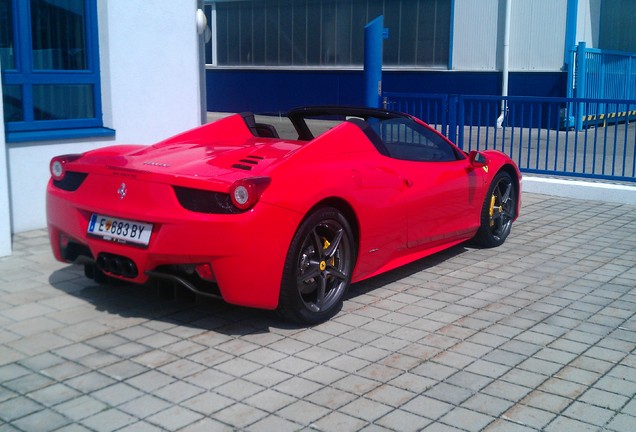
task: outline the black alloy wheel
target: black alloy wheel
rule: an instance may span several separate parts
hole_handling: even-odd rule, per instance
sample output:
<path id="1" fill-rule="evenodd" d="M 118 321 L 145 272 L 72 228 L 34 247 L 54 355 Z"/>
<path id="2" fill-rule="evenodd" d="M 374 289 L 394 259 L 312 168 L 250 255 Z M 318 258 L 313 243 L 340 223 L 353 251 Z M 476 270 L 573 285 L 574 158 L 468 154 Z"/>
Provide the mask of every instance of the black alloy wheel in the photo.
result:
<path id="1" fill-rule="evenodd" d="M 346 218 L 336 208 L 324 207 L 313 212 L 302 222 L 290 245 L 285 264 L 278 311 L 285 318 L 305 324 L 317 324 L 330 318 L 338 312 L 341 308 L 344 295 L 350 283 L 355 260 L 355 247 L 351 228 Z"/>
<path id="2" fill-rule="evenodd" d="M 517 191 L 512 178 L 507 172 L 501 171 L 495 177 L 492 182 L 484 201 L 481 214 L 480 227 L 474 239 L 480 245 L 486 247 L 495 247 L 504 243 L 511 231 L 513 221 L 516 215 Z"/>

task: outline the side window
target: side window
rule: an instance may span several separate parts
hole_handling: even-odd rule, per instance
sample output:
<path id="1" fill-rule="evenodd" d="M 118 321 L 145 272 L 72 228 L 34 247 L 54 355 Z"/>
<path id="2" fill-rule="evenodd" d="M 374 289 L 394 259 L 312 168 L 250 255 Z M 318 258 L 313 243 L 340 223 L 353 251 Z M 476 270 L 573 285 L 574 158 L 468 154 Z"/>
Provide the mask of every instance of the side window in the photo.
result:
<path id="1" fill-rule="evenodd" d="M 379 134 L 389 152 L 389 156 L 397 159 L 417 161 L 438 162 L 456 161 L 458 158 L 457 154 L 453 147 L 446 142 L 440 135 L 424 126 L 409 119 L 401 118 L 383 121 L 379 125 Z"/>

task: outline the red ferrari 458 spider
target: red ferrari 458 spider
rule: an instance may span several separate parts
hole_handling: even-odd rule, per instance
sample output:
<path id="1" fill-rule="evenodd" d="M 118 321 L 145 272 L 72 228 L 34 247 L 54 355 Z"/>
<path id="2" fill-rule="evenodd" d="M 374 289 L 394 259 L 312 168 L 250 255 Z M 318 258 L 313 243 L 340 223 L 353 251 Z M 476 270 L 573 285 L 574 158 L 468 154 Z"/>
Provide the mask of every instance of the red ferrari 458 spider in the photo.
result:
<path id="1" fill-rule="evenodd" d="M 488 151 L 466 153 L 425 123 L 409 115 L 378 109 L 337 107 L 308 107 L 291 110 L 288 116 L 295 130 L 292 139 L 281 139 L 273 125 L 256 122 L 252 114 L 238 114 L 201 126 L 151 146 L 127 145 L 106 147 L 80 154 L 55 157 L 50 164 L 52 177 L 47 188 L 47 220 L 53 252 L 58 260 L 83 264 L 86 275 L 99 281 L 115 278 L 141 284 L 153 280 L 168 280 L 203 295 L 221 298 L 231 304 L 277 310 L 287 319 L 310 324 L 322 322 L 338 312 L 349 285 L 470 239 L 487 248 L 503 244 L 520 209 L 521 175 L 514 162 L 502 152 Z"/>

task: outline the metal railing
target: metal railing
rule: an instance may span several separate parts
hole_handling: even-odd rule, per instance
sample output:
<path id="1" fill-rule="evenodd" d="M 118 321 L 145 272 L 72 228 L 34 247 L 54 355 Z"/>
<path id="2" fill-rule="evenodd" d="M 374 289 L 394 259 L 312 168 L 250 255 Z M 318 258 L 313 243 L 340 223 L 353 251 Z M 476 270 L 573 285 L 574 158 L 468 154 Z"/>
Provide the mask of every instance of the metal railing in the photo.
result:
<path id="1" fill-rule="evenodd" d="M 576 82 L 577 92 L 574 96 L 592 98 L 632 99 L 636 98 L 636 53 L 587 48 L 585 43 L 580 43 L 575 51 L 577 71 L 576 71 L 578 82 Z"/>
<path id="2" fill-rule="evenodd" d="M 636 100 L 522 97 L 437 95 L 384 93 L 385 106 L 389 109 L 406 112 L 427 121 L 466 151 L 492 149 L 500 150 L 514 159 L 522 171 L 531 173 L 636 182 L 636 159 L 635 155 L 636 123 L 629 123 L 636 119 Z M 497 119 L 502 113 L 502 106 L 505 110 L 501 129 L 497 127 Z M 579 119 L 583 127 L 577 131 L 572 125 Z M 589 115 L 591 111 L 599 115 Z"/>
<path id="3" fill-rule="evenodd" d="M 425 119 L 428 124 L 434 127 L 447 137 L 449 123 L 448 115 L 453 112 L 448 109 L 449 103 L 449 95 L 441 94 L 431 94 L 403 93 L 384 92 L 383 95 L 385 107 L 395 111 L 407 113 L 421 119 Z"/>
<path id="4" fill-rule="evenodd" d="M 584 42 L 580 42 L 572 52 L 571 64 L 573 68 L 568 74 L 568 95 L 578 98 L 623 100 L 627 101 L 636 99 L 636 53 L 588 48 Z M 592 120 L 596 117 L 611 113 L 611 111 L 605 111 L 606 106 L 601 104 L 588 111 L 584 111 L 582 117 L 577 119 L 573 126 L 580 130 L 585 127 L 581 118 Z M 617 107 L 617 111 L 630 111 L 625 107 Z"/>

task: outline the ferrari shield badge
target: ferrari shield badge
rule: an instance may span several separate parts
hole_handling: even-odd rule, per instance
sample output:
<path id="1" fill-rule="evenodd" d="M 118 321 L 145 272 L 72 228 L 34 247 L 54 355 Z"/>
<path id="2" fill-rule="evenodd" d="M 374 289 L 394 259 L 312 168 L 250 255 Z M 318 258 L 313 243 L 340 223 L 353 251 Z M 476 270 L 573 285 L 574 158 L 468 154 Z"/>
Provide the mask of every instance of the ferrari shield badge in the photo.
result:
<path id="1" fill-rule="evenodd" d="M 127 187 L 125 183 L 122 183 L 118 189 L 117 192 L 120 198 L 120 199 L 124 199 L 127 193 Z"/>

